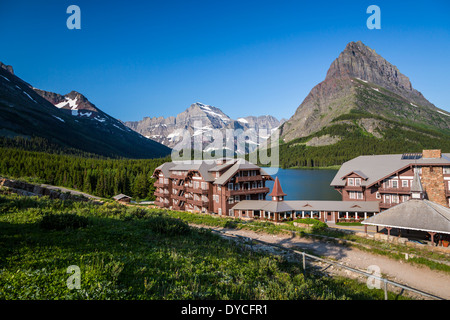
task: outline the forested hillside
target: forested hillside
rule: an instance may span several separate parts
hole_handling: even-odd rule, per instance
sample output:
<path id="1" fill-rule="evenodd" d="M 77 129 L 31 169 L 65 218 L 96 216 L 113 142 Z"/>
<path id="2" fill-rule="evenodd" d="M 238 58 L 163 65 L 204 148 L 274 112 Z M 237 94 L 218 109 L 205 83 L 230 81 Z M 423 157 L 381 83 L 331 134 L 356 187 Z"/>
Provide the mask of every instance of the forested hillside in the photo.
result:
<path id="1" fill-rule="evenodd" d="M 135 198 L 146 199 L 153 199 L 153 191 L 154 191 L 152 174 L 155 168 L 169 159 L 167 158 L 138 160 L 126 159 L 111 159 L 96 157 L 88 154 L 76 155 L 49 153 L 25 150 L 17 148 L 17 142 L 15 148 L 0 145 L 0 176 L 15 178 L 27 178 L 33 181 L 75 189 L 102 197 L 111 197 L 122 192 Z M 4 140 L 2 145 L 14 144 L 11 139 Z M 36 144 L 30 144 L 27 148 L 32 149 L 36 148 Z"/>
<path id="2" fill-rule="evenodd" d="M 297 167 L 323 167 L 340 165 L 344 162 L 361 155 L 386 154 L 391 154 L 411 152 L 420 152 L 424 149 L 440 149 L 444 152 L 450 152 L 450 139 L 448 133 L 423 127 L 419 125 L 401 123 L 378 116 L 361 112 L 353 112 L 334 119 L 332 123 L 318 132 L 307 137 L 295 139 L 287 143 L 280 142 L 279 152 L 280 166 L 284 168 Z M 321 145 L 322 141 L 327 143 L 332 140 L 332 144 Z"/>

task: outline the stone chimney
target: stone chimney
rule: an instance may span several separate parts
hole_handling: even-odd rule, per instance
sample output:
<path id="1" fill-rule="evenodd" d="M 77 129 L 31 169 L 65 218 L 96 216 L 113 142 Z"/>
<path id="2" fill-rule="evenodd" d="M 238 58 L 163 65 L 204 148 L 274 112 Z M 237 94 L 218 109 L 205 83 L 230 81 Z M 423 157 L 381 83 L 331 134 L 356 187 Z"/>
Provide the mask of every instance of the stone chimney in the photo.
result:
<path id="1" fill-rule="evenodd" d="M 444 206 L 448 206 L 448 205 L 445 193 L 445 183 L 443 175 L 443 167 L 439 165 L 430 165 L 422 164 L 422 183 L 426 193 L 428 200 L 435 202 Z M 423 155 L 423 159 L 437 159 L 441 158 L 441 150 L 437 149 L 432 150 L 423 150 L 422 157 Z"/>
<path id="2" fill-rule="evenodd" d="M 439 149 L 434 149 L 432 150 L 423 150 L 422 157 L 425 158 L 441 158 L 441 150 Z"/>

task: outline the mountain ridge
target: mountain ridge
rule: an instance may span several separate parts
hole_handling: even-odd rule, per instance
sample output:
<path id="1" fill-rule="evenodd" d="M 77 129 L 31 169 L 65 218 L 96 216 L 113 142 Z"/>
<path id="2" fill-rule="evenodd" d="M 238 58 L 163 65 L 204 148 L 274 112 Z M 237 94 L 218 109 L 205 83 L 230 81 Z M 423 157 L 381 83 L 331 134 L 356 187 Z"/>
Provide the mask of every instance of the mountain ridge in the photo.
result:
<path id="1" fill-rule="evenodd" d="M 438 108 L 431 103 L 418 91 L 414 89 L 408 77 L 404 75 L 393 65 L 370 48 L 359 41 L 348 43 L 345 48 L 336 59 L 332 62 L 324 80 L 312 88 L 291 118 L 280 127 L 280 136 L 283 142 L 287 142 L 314 134 L 332 123 L 334 119 L 351 112 L 369 113 L 375 115 L 383 114 L 402 123 L 413 123 L 440 130 L 450 132 L 450 113 Z M 442 117 L 442 115 L 449 115 L 449 117 Z"/>
<path id="2" fill-rule="evenodd" d="M 156 158 L 165 156 L 170 153 L 170 149 L 156 142 L 147 139 L 123 125 L 120 121 L 108 115 L 96 107 L 96 115 L 92 117 L 79 113 L 79 110 L 85 110 L 94 106 L 85 97 L 74 91 L 64 96 L 35 88 L 14 74 L 12 68 L 0 63 L 0 136 L 8 137 L 41 138 L 47 140 L 49 144 L 56 144 L 64 148 L 70 148 L 90 153 L 111 157 L 140 158 Z M 59 99 L 68 102 L 57 107 L 51 101 L 55 102 Z M 73 105 L 76 98 L 84 105 L 78 110 L 79 104 Z"/>
<path id="3" fill-rule="evenodd" d="M 225 134 L 225 130 L 232 129 L 239 131 L 250 133 L 250 144 L 256 145 L 262 143 L 259 140 L 265 141 L 276 128 L 280 125 L 280 121 L 273 116 L 253 116 L 241 117 L 236 120 L 232 119 L 219 108 L 199 102 L 192 104 L 182 112 L 175 116 L 165 117 L 145 117 L 139 121 L 127 121 L 123 123 L 128 127 L 151 139 L 170 147 L 174 147 L 179 142 L 182 137 L 184 130 L 188 130 L 192 137 L 204 133 L 205 137 L 203 145 L 206 148 L 211 141 L 207 136 L 218 130 Z M 245 147 L 235 144 L 235 149 L 239 153 L 245 153 Z M 267 130 L 267 135 L 259 136 L 260 140 L 253 136 L 264 130 Z M 200 127 L 196 126 L 198 123 Z"/>

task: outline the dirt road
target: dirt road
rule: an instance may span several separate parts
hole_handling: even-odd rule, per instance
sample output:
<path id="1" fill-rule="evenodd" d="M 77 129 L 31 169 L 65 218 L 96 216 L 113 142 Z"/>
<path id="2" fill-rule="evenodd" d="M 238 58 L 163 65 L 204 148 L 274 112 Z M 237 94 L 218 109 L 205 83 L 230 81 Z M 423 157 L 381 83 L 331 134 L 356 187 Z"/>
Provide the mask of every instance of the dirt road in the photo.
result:
<path id="1" fill-rule="evenodd" d="M 421 267 L 402 261 L 390 259 L 386 257 L 366 252 L 353 247 L 349 247 L 334 243 L 329 243 L 322 241 L 311 239 L 295 237 L 284 235 L 272 235 L 245 230 L 216 228 L 212 228 L 229 234 L 236 234 L 241 236 L 279 245 L 290 248 L 296 248 L 299 250 L 307 250 L 317 255 L 327 257 L 345 265 L 362 270 L 368 270 L 369 266 L 378 266 L 383 277 L 388 279 L 420 290 L 446 299 L 450 299 L 450 275 L 446 273 L 429 269 L 428 267 Z M 201 226 L 207 228 L 211 228 L 206 226 Z"/>

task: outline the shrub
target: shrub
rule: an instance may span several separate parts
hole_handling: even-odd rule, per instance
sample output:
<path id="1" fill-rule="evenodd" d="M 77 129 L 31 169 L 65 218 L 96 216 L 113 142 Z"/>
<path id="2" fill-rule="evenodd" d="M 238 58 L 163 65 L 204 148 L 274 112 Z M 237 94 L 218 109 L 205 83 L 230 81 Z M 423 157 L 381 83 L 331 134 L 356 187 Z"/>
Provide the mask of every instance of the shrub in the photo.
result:
<path id="1" fill-rule="evenodd" d="M 147 218 L 148 225 L 150 230 L 154 232 L 170 236 L 175 235 L 181 235 L 189 233 L 191 229 L 188 224 L 180 219 L 174 218 L 168 216 L 160 215 L 154 215 Z"/>
<path id="2" fill-rule="evenodd" d="M 76 229 L 86 227 L 89 223 L 89 219 L 85 217 L 70 213 L 66 213 L 62 214 L 45 214 L 39 224 L 41 228 L 49 230 L 57 230 L 72 229 Z"/>
<path id="3" fill-rule="evenodd" d="M 313 226 L 311 226 L 311 231 L 314 232 L 322 231 L 326 229 L 327 228 L 327 224 L 319 220 L 311 218 L 302 218 L 304 219 L 299 219 L 295 221 L 298 222 L 305 224 L 309 224 Z"/>

